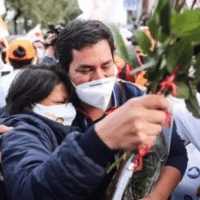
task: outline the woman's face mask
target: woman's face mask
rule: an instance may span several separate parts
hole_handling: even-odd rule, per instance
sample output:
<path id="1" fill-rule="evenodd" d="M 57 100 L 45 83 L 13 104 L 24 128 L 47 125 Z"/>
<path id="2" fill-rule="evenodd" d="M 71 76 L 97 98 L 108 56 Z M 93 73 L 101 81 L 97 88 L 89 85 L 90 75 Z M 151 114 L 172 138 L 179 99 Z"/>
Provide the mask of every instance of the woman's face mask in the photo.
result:
<path id="1" fill-rule="evenodd" d="M 72 103 L 66 103 L 68 104 L 64 104 L 48 106 L 40 104 L 36 104 L 33 109 L 34 112 L 42 116 L 52 120 L 56 122 L 63 123 L 61 124 L 66 125 L 71 126 L 71 125 L 73 121 L 76 116 L 76 112 L 75 108 Z"/>
<path id="2" fill-rule="evenodd" d="M 68 93 L 65 85 L 63 84 L 65 83 L 58 83 L 53 89 L 51 93 L 43 100 L 34 106 L 33 111 L 38 114 L 48 118 L 54 121 L 62 123 L 64 125 L 68 125 L 70 126 L 76 115 L 76 111 L 72 103 L 67 103 L 68 95 Z"/>

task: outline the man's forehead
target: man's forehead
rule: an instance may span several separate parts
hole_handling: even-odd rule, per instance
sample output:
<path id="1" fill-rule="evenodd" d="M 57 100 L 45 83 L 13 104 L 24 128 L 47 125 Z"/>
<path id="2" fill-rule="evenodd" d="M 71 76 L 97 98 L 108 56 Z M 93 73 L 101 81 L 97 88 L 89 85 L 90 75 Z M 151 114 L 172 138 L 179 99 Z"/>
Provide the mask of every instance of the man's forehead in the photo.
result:
<path id="1" fill-rule="evenodd" d="M 107 57 L 104 55 L 105 53 L 109 55 L 109 56 L 112 55 L 112 54 L 109 44 L 107 40 L 102 40 L 95 44 L 89 45 L 88 45 L 84 47 L 79 50 L 75 49 L 72 50 L 72 54 L 73 60 L 76 56 L 76 58 L 81 57 L 85 60 L 88 59 L 90 60 L 90 58 L 100 58 Z"/>

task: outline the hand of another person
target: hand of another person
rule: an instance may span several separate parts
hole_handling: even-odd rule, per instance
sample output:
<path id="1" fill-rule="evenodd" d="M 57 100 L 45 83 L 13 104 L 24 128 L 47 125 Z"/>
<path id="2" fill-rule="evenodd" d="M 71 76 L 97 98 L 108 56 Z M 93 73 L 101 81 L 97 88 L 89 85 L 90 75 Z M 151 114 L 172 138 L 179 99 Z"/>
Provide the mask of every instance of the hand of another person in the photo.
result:
<path id="1" fill-rule="evenodd" d="M 96 124 L 95 125 L 95 129 L 97 134 L 100 138 L 110 149 L 117 150 L 126 150 L 130 151 L 140 147 L 147 144 L 152 144 L 156 141 L 156 137 L 162 130 L 162 125 L 165 120 L 165 112 L 169 110 L 170 104 L 166 98 L 162 96 L 156 95 L 146 95 L 146 96 L 135 98 L 133 98 L 128 101 L 122 106 L 107 116 Z"/>
<path id="2" fill-rule="evenodd" d="M 0 125 L 0 134 L 3 134 L 10 131 L 11 129 L 12 131 L 12 127 L 9 127 L 4 125 Z"/>
<path id="3" fill-rule="evenodd" d="M 51 33 L 49 34 L 48 35 L 46 39 L 45 38 L 45 43 L 48 45 L 52 45 L 52 42 L 57 38 L 56 34 L 52 33 Z"/>

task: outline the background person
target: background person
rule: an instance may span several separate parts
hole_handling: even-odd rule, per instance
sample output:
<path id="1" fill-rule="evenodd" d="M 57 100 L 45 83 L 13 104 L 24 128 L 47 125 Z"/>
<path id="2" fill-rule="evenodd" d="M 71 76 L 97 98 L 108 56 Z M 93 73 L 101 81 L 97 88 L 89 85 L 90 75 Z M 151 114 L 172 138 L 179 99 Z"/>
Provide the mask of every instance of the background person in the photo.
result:
<path id="1" fill-rule="evenodd" d="M 1 86 L 4 92 L 4 98 L 5 98 L 8 92 L 8 90 L 12 81 L 18 72 L 25 66 L 32 63 L 34 60 L 36 56 L 36 53 L 34 48 L 30 41 L 25 39 L 19 39 L 12 41 L 7 51 L 7 58 L 9 62 L 13 68 L 13 71 L 7 75 L 4 76 L 0 78 L 0 88 Z"/>
<path id="2" fill-rule="evenodd" d="M 37 62 L 36 60 L 37 64 L 41 63 L 43 58 L 44 58 L 46 50 L 45 48 L 45 44 L 40 40 L 36 40 L 32 42 L 33 47 L 35 48 L 36 52 Z"/>
<path id="3" fill-rule="evenodd" d="M 55 51 L 55 47 L 57 39 L 58 36 L 61 31 L 62 31 L 63 27 L 60 25 L 55 25 L 49 22 L 48 25 L 49 30 L 46 34 L 44 38 L 45 39 L 45 43 L 46 51 L 45 56 L 42 61 L 43 63 L 48 64 L 55 64 L 57 63 L 57 59 Z"/>
<path id="4" fill-rule="evenodd" d="M 195 118 L 192 114 L 192 113 L 187 110 L 185 102 L 183 99 L 173 99 L 171 98 L 174 103 L 174 108 L 173 112 L 175 117 L 175 121 L 177 126 L 177 131 L 180 136 L 185 142 L 186 147 L 188 156 L 188 163 L 186 171 L 182 180 L 174 191 L 171 196 L 171 200 L 186 199 L 186 198 L 196 200 L 198 200 L 198 196 L 196 195 L 198 187 L 199 187 L 200 179 L 200 168 L 199 166 L 200 162 L 199 158 L 200 152 L 199 153 L 200 148 L 199 137 L 200 119 Z M 198 102 L 200 98 L 199 89 L 196 95 Z M 197 90 L 198 88 L 199 84 L 198 86 L 197 84 Z"/>

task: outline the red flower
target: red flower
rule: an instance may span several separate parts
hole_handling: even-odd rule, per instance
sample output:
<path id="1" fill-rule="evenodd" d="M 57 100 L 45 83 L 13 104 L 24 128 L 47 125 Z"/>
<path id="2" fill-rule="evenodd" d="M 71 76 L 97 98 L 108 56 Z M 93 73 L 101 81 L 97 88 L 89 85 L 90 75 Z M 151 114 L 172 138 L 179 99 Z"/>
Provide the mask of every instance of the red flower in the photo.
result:
<path id="1" fill-rule="evenodd" d="M 179 70 L 181 66 L 179 62 L 175 67 L 172 73 L 172 74 L 169 75 L 165 80 L 160 83 L 160 90 L 157 92 L 162 94 L 168 90 L 171 90 L 171 94 L 176 97 L 177 95 L 177 87 L 175 83 L 174 82 L 175 79 L 177 75 L 178 71 Z"/>
<path id="2" fill-rule="evenodd" d="M 147 154 L 148 154 L 152 147 L 152 145 L 146 145 L 142 147 L 137 150 L 137 155 L 135 160 L 134 161 L 134 173 L 138 171 L 142 170 L 143 166 L 143 157 Z"/>

